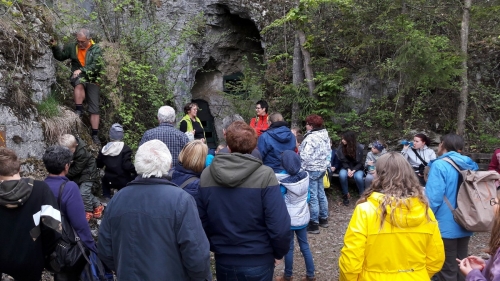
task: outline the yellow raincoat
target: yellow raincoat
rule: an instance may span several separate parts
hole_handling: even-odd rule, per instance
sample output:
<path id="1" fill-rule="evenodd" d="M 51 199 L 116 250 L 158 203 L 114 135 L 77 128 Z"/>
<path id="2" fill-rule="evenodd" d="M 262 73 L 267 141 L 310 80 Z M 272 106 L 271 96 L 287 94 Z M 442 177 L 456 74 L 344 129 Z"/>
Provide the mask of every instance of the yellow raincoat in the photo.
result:
<path id="1" fill-rule="evenodd" d="M 388 211 L 383 228 L 380 229 L 379 201 L 383 198 L 383 194 L 375 192 L 368 197 L 367 201 L 356 206 L 344 238 L 344 244 L 339 261 L 341 281 L 361 280 L 366 281 L 404 281 L 408 280 L 421 281 L 428 280 L 441 269 L 445 258 L 444 247 L 437 222 L 432 211 L 428 207 L 428 215 L 432 221 L 427 221 L 425 214 L 425 206 L 416 198 L 408 198 L 411 210 L 405 207 L 394 208 L 388 205 Z M 390 224 L 390 215 L 393 211 L 398 225 Z"/>

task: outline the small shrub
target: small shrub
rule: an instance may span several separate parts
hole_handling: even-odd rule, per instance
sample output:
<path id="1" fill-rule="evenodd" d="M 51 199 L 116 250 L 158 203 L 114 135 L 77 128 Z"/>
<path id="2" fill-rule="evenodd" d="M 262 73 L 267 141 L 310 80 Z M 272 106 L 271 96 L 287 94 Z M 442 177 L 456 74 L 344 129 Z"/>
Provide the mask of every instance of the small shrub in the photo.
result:
<path id="1" fill-rule="evenodd" d="M 40 116 L 47 118 L 50 118 L 58 116 L 60 114 L 59 103 L 57 99 L 52 95 L 48 95 L 40 104 L 37 105 L 37 110 Z"/>

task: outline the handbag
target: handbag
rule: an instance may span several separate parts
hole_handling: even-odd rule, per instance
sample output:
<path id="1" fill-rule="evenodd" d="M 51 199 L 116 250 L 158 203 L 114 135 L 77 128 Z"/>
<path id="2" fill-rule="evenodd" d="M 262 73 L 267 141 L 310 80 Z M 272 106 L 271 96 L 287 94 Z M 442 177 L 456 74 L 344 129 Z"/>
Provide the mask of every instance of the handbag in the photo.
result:
<path id="1" fill-rule="evenodd" d="M 323 181 L 324 189 L 327 189 L 331 187 L 330 179 L 332 174 L 330 167 L 329 169 L 328 167 L 323 178 Z"/>
<path id="2" fill-rule="evenodd" d="M 54 251 L 48 258 L 48 269 L 53 272 L 57 273 L 62 272 L 77 271 L 81 271 L 85 265 L 86 261 L 86 251 L 76 232 L 65 217 L 61 211 L 61 221 L 62 229 L 61 238 L 58 242 Z M 61 184 L 59 190 L 58 205 L 60 209 L 62 193 L 67 182 L 67 180 Z"/>
<path id="3" fill-rule="evenodd" d="M 91 250 L 88 258 L 88 262 L 85 266 L 80 276 L 80 281 L 113 281 L 114 277 L 112 273 L 106 270 L 106 267 L 98 257 L 96 253 Z"/>

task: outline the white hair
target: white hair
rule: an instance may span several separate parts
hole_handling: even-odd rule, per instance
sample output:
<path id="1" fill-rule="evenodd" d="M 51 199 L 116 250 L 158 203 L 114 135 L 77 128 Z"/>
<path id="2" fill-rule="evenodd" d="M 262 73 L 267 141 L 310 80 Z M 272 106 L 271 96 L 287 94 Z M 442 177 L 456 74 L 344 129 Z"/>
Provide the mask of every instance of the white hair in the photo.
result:
<path id="1" fill-rule="evenodd" d="M 58 140 L 59 145 L 66 147 L 70 149 L 77 146 L 77 141 L 75 137 L 73 135 L 69 134 L 64 134 L 60 136 Z"/>
<path id="2" fill-rule="evenodd" d="M 149 178 L 153 176 L 159 178 L 165 175 L 167 175 L 172 163 L 172 157 L 170 152 L 168 148 L 162 141 L 158 140 L 150 140 L 139 147 L 135 156 L 135 167 L 138 174 L 145 178 Z"/>
<path id="3" fill-rule="evenodd" d="M 171 124 L 175 123 L 175 111 L 172 107 L 168 106 L 163 106 L 159 108 L 158 112 L 158 116 L 157 116 L 160 123 L 171 123 Z"/>

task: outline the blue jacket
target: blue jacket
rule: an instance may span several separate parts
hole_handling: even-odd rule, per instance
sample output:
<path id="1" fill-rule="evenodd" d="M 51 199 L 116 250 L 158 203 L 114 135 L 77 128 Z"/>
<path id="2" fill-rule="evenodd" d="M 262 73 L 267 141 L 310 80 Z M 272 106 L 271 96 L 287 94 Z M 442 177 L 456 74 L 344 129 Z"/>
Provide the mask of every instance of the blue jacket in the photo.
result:
<path id="1" fill-rule="evenodd" d="M 211 251 L 214 252 L 217 263 L 228 266 L 260 266 L 274 264 L 274 259 L 281 259 L 289 250 L 291 237 L 290 232 L 290 218 L 284 201 L 281 195 L 279 184 L 273 171 L 268 167 L 263 165 L 261 161 L 250 155 L 237 153 L 223 153 L 216 156 L 211 165 L 202 172 L 200 184 L 198 203 L 198 211 L 206 233 L 209 239 Z"/>
<path id="2" fill-rule="evenodd" d="M 108 204 L 99 231 L 98 254 L 102 261 L 112 270 L 116 272 L 119 280 L 204 280 L 210 276 L 210 260 L 209 243 L 202 227 L 193 197 L 165 179 L 155 178 L 143 178 L 139 176 L 114 196 Z"/>
<path id="3" fill-rule="evenodd" d="M 290 150 L 294 151 L 296 147 L 296 139 L 289 128 L 285 126 L 288 124 L 285 122 L 276 122 L 270 125 L 268 130 L 264 131 L 260 137 L 259 136 L 257 147 L 262 157 L 263 164 L 273 169 L 276 174 L 284 170 L 281 164 L 281 156 L 282 152 L 286 150 Z"/>
<path id="4" fill-rule="evenodd" d="M 194 177 L 198 178 L 188 184 L 183 188 L 186 192 L 190 194 L 196 199 L 198 195 L 198 192 L 200 184 L 200 179 L 201 173 L 197 173 L 191 170 L 189 170 L 183 167 L 182 164 L 178 163 L 175 167 L 175 168 L 172 175 L 172 182 L 179 186 L 181 185 L 190 178 Z"/>
<path id="5" fill-rule="evenodd" d="M 441 159 L 448 157 L 455 162 L 458 167 L 463 170 L 478 170 L 478 165 L 468 157 L 453 151 L 446 153 L 429 163 L 430 169 L 425 189 L 426 194 L 428 198 L 430 206 L 438 222 L 442 238 L 453 239 L 471 236 L 472 232 L 466 230 L 455 222 L 451 211 L 443 199 L 446 195 L 452 206 L 456 208 L 457 189 L 458 179 L 458 171 L 449 163 Z"/>

